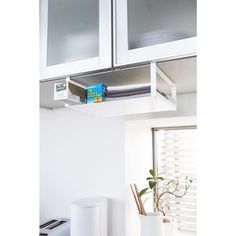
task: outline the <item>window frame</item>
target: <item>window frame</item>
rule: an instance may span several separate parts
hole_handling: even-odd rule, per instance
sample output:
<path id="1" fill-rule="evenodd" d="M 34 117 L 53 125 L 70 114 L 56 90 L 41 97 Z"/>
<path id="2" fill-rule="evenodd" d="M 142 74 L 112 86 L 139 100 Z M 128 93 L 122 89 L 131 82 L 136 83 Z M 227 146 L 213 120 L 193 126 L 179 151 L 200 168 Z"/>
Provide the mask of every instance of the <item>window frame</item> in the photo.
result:
<path id="1" fill-rule="evenodd" d="M 184 126 L 175 126 L 159 127 L 155 127 L 151 129 L 152 131 L 152 161 L 153 169 L 158 170 L 158 160 L 157 153 L 156 136 L 156 132 L 162 130 L 182 130 L 193 129 L 197 129 L 197 125 L 188 125 Z M 182 234 L 181 232 L 177 232 L 177 235 L 180 236 L 187 236 L 187 234 Z"/>
<path id="2" fill-rule="evenodd" d="M 161 130 L 173 130 L 190 129 L 197 129 L 197 125 L 188 125 L 184 126 L 173 126 L 159 127 L 155 127 L 151 129 L 152 131 L 152 155 L 153 169 L 157 170 L 158 169 L 158 165 L 156 155 L 157 155 L 157 151 L 156 147 L 157 148 L 155 144 L 156 140 L 155 132 Z"/>

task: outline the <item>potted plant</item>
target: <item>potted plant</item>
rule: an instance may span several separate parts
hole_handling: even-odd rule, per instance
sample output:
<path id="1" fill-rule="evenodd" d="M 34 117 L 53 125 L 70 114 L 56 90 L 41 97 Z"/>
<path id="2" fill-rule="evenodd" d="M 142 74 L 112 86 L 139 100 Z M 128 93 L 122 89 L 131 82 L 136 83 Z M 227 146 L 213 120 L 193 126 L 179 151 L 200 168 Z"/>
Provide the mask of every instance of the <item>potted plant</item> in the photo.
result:
<path id="1" fill-rule="evenodd" d="M 159 174 L 153 169 L 149 170 L 150 175 L 146 179 L 148 182 L 148 186 L 140 191 L 135 183 L 134 186 L 130 185 L 138 210 L 141 223 L 141 236 L 174 236 L 177 230 L 177 224 L 176 220 L 172 217 L 168 216 L 169 207 L 168 202 L 169 197 L 173 196 L 179 198 L 184 197 L 187 193 L 192 184 L 193 179 L 186 176 L 173 179 L 165 178 Z M 151 196 L 153 200 L 153 212 L 149 212 L 148 214 L 145 210 L 144 204 Z"/>

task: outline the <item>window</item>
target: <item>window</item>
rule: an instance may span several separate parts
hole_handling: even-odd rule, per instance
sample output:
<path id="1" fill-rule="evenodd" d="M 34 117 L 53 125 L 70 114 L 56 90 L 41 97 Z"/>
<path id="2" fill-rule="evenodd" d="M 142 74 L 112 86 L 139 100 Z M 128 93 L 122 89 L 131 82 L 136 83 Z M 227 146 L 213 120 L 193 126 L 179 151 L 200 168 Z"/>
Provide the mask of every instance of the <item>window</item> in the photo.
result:
<path id="1" fill-rule="evenodd" d="M 191 187 L 188 191 L 187 195 L 182 198 L 170 197 L 168 200 L 169 209 L 168 214 L 176 218 L 178 223 L 178 233 L 182 235 L 196 235 L 197 222 L 196 221 L 196 206 L 197 196 L 196 189 L 197 191 L 196 180 L 196 134 L 196 127 L 189 126 L 187 127 L 163 128 L 153 128 L 153 165 L 161 175 L 166 178 L 178 178 L 186 176 L 192 177 L 194 181 Z M 183 188 L 185 186 L 179 186 Z"/>

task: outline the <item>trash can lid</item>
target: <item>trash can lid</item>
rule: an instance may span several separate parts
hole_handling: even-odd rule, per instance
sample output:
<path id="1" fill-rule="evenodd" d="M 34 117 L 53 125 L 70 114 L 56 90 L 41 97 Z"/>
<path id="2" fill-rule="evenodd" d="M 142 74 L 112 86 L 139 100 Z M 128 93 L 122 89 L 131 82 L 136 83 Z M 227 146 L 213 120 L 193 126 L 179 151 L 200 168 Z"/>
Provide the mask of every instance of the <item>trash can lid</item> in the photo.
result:
<path id="1" fill-rule="evenodd" d="M 104 197 L 88 197 L 90 198 L 85 198 L 74 201 L 71 203 L 74 207 L 75 205 L 79 207 L 85 208 L 94 207 L 102 204 L 106 204 L 108 199 Z"/>

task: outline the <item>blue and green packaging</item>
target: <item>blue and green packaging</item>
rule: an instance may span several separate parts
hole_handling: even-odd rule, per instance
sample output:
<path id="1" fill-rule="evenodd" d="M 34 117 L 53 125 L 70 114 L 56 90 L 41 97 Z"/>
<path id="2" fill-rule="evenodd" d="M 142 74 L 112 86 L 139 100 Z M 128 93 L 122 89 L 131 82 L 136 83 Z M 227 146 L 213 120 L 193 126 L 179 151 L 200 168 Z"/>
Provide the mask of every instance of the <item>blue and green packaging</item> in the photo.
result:
<path id="1" fill-rule="evenodd" d="M 103 84 L 95 84 L 91 86 L 88 86 L 87 89 L 87 103 L 98 103 L 104 101 L 105 97 L 105 94 L 107 86 Z"/>

